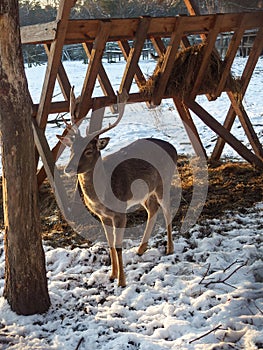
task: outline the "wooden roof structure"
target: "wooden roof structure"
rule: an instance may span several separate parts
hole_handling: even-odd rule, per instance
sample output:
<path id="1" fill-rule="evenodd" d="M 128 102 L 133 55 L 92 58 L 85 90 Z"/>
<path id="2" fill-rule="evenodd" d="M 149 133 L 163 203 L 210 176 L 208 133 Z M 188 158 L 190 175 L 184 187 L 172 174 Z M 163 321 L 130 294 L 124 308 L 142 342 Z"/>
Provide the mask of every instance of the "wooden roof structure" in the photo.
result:
<path id="1" fill-rule="evenodd" d="M 116 104 L 117 97 L 110 80 L 102 64 L 102 56 L 107 42 L 116 42 L 126 60 L 126 67 L 119 88 L 120 93 L 125 89 L 128 93 L 128 103 L 145 102 L 150 106 L 159 105 L 164 98 L 172 98 L 181 118 L 187 127 L 189 137 L 197 154 L 205 151 L 191 115 L 190 110 L 194 112 L 206 125 L 218 135 L 218 140 L 212 154 L 212 159 L 219 159 L 226 141 L 243 158 L 257 167 L 263 169 L 263 150 L 242 102 L 244 96 L 257 61 L 263 50 L 263 11 L 246 13 L 199 15 L 198 10 L 193 0 L 184 0 L 190 15 L 164 18 L 156 18 L 146 17 L 127 19 L 108 19 L 74 20 L 69 19 L 71 9 L 76 0 L 61 0 L 55 22 L 30 26 L 21 28 L 22 44 L 43 44 L 48 56 L 46 72 L 39 103 L 33 105 L 33 122 L 36 146 L 44 165 L 38 174 L 38 181 L 40 185 L 47 174 L 52 183 L 55 163 L 61 149 L 59 142 L 51 151 L 45 136 L 45 130 L 49 114 L 69 111 L 69 104 L 71 85 L 61 59 L 63 46 L 69 44 L 82 43 L 88 58 L 88 64 L 86 74 L 81 93 L 76 117 L 79 121 L 91 110 L 91 128 L 100 128 L 102 116 L 96 115 L 96 110 Z M 180 50 L 191 46 L 189 39 L 193 35 L 199 35 L 204 44 L 201 63 L 195 66 L 195 80 L 188 94 L 179 94 L 167 93 L 167 86 L 177 55 Z M 204 92 L 212 102 L 225 90 L 230 100 L 230 107 L 223 126 L 196 101 L 196 96 L 204 93 L 201 88 L 212 54 L 220 59 L 220 75 L 216 90 Z M 244 32 L 253 28 L 257 33 L 245 67 L 240 80 L 240 89 L 238 94 L 226 84 L 231 74 L 231 68 Z M 151 41 L 162 60 L 155 64 L 159 64 L 159 79 L 150 95 L 143 93 L 140 88 L 147 83 L 147 78 L 140 69 L 139 60 L 146 39 Z M 233 33 L 225 58 L 221 59 L 215 48 L 215 43 L 219 33 L 229 32 Z M 231 133 L 231 128 L 237 115 L 251 145 L 252 151 L 243 144 Z M 57 102 L 52 101 L 53 92 L 57 80 L 63 94 L 64 100 Z M 102 95 L 94 97 L 93 92 L 96 81 L 101 85 Z M 131 86 L 134 79 L 138 86 L 139 92 L 131 92 Z M 164 44 L 163 38 L 167 38 L 168 44 Z"/>

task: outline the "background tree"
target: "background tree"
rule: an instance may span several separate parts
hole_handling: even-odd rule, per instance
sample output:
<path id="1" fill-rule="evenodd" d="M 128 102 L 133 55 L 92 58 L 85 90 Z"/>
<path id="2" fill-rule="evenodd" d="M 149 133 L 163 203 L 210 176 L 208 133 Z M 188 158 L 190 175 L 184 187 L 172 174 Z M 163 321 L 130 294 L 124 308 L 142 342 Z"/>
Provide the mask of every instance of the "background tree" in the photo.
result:
<path id="1" fill-rule="evenodd" d="M 13 311 L 25 315 L 44 312 L 50 307 L 50 301 L 48 293 L 45 265 L 45 260 L 40 233 L 40 219 L 38 210 L 35 154 L 31 120 L 32 106 L 24 70 L 19 29 L 18 6 L 18 0 L 0 0 L 0 125 L 2 141 L 3 176 L 3 193 L 5 236 L 5 279 L 4 296 L 8 301 Z"/>

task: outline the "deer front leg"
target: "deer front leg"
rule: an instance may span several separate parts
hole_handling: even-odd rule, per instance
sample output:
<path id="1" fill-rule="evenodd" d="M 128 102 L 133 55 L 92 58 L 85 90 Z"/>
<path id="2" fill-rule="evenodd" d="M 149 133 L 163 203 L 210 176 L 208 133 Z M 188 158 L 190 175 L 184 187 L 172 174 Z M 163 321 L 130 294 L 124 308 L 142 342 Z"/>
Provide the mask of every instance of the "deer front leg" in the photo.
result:
<path id="1" fill-rule="evenodd" d="M 126 280 L 124 270 L 123 263 L 122 252 L 122 248 L 116 248 L 117 255 L 118 261 L 118 286 L 125 287 L 126 285 Z"/>
<path id="2" fill-rule="evenodd" d="M 110 280 L 113 281 L 118 277 L 118 261 L 116 249 L 114 247 L 110 247 L 110 254 L 111 262 L 112 272 L 111 270 Z"/>
<path id="3" fill-rule="evenodd" d="M 111 267 L 112 269 L 111 273 L 110 278 L 111 281 L 115 280 L 118 276 L 118 261 L 116 249 L 115 250 L 114 243 L 113 224 L 112 220 L 108 218 L 101 218 L 101 220 L 105 233 L 108 243 L 110 250 Z"/>
<path id="4" fill-rule="evenodd" d="M 122 252 L 122 245 L 125 227 L 126 225 L 126 215 L 119 215 L 114 218 L 114 226 L 115 246 L 117 255 L 118 267 L 118 286 L 125 287 L 126 285 L 126 280 L 124 270 Z"/>
<path id="5" fill-rule="evenodd" d="M 171 224 L 168 224 L 167 227 L 167 246 L 166 253 L 167 255 L 175 253 L 174 252 L 174 245 L 172 237 L 172 228 Z"/>

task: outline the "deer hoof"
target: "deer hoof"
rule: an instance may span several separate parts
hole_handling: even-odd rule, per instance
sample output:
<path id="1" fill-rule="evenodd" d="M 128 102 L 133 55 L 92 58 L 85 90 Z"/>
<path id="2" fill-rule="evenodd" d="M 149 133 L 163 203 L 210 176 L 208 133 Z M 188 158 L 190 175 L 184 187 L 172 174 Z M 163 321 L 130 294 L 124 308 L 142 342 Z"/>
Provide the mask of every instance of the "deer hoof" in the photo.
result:
<path id="1" fill-rule="evenodd" d="M 117 277 L 116 275 L 112 274 L 111 274 L 109 278 L 112 283 Z"/>
<path id="2" fill-rule="evenodd" d="M 126 283 L 125 279 L 123 280 L 119 280 L 118 285 L 118 286 L 123 288 L 126 287 Z"/>
<path id="3" fill-rule="evenodd" d="M 142 243 L 138 249 L 137 254 L 140 256 L 142 256 L 147 249 L 147 247 L 148 243 L 146 242 L 147 243 Z"/>
<path id="4" fill-rule="evenodd" d="M 170 255 L 174 253 L 174 248 L 172 245 L 171 247 L 167 247 L 166 254 L 166 255 Z"/>

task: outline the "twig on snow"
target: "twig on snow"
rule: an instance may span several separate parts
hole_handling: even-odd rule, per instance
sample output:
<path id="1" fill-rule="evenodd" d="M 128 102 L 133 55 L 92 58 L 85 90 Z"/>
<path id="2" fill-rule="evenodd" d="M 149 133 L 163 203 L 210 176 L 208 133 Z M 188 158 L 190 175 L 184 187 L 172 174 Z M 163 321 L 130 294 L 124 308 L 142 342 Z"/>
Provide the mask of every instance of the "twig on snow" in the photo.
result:
<path id="1" fill-rule="evenodd" d="M 81 337 L 78 343 L 76 348 L 74 349 L 77 350 L 78 350 L 81 344 L 84 339 L 84 337 Z"/>
<path id="2" fill-rule="evenodd" d="M 198 337 L 193 339 L 194 340 L 189 341 L 189 345 L 190 344 L 201 339 L 205 337 L 211 333 L 216 331 L 220 329 L 221 329 L 222 325 L 221 324 L 211 330 L 202 335 Z"/>
<path id="3" fill-rule="evenodd" d="M 232 284 L 227 283 L 226 281 L 230 278 L 240 269 L 245 266 L 246 266 L 248 261 L 247 261 L 240 265 L 227 276 L 223 279 L 220 279 L 212 281 L 205 283 L 203 283 L 203 282 L 207 276 L 208 272 L 207 270 L 202 280 L 198 283 L 200 284 L 204 284 L 205 287 L 207 287 L 211 284 L 217 284 L 221 283 L 229 286 L 236 289 L 236 287 L 231 285 Z M 223 272 L 224 272 L 232 266 L 235 264 L 233 262 L 229 267 L 223 270 Z M 234 262 L 237 263 L 237 262 L 238 261 Z"/>
<path id="4" fill-rule="evenodd" d="M 242 263 L 244 261 L 240 260 L 236 260 L 228 266 L 223 270 L 224 273 L 234 265 L 238 263 Z"/>
<path id="5" fill-rule="evenodd" d="M 210 269 L 211 264 L 209 263 L 206 271 L 203 277 L 200 281 L 199 284 L 203 284 L 202 283 L 207 276 Z"/>
<path id="6" fill-rule="evenodd" d="M 263 315 L 263 311 L 257 306 L 255 302 L 253 302 L 254 305 L 259 312 Z"/>

